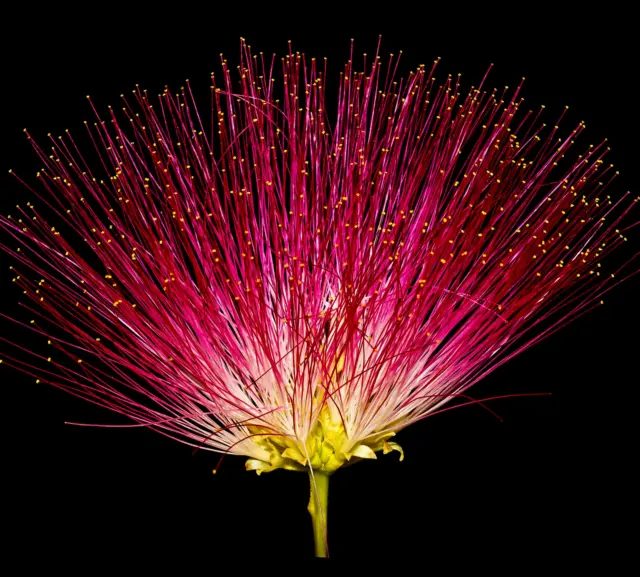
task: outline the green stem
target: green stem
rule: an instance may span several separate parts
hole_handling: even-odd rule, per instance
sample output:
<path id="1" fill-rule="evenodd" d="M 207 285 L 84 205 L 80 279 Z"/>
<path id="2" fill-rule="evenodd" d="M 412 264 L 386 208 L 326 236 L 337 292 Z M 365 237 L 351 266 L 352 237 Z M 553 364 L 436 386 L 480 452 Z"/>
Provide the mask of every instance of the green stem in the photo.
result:
<path id="1" fill-rule="evenodd" d="M 329 475 L 319 471 L 314 471 L 313 474 L 309 473 L 311 489 L 308 510 L 311 515 L 314 533 L 315 549 L 315 553 L 316 557 L 327 557 L 327 518 Z"/>

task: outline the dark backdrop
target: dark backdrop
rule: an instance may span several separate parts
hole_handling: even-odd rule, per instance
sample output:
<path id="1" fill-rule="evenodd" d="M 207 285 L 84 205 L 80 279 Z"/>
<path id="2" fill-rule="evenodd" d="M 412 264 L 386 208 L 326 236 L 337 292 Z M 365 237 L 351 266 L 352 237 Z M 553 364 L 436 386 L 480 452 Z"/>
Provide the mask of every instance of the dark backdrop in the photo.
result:
<path id="1" fill-rule="evenodd" d="M 548 391 L 553 396 L 499 401 L 491 406 L 505 419 L 502 424 L 477 407 L 464 408 L 421 422 L 398 435 L 407 457 L 401 464 L 393 454 L 343 470 L 333 477 L 330 498 L 330 546 L 334 561 L 392 559 L 400 563 L 415 559 L 432 574 L 450 573 L 444 568 L 469 563 L 521 575 L 531 564 L 554 571 L 600 560 L 614 563 L 629 546 L 623 527 L 632 510 L 635 419 L 631 391 L 638 383 L 638 277 L 612 292 L 603 306 L 504 366 L 474 388 L 475 396 Z M 630 85 L 639 63 L 632 50 L 631 14 L 607 4 L 597 14 L 584 7 L 567 16 L 540 4 L 470 10 L 459 5 L 446 11 L 402 5 L 363 6 L 353 13 L 327 5 L 222 8 L 219 4 L 198 8 L 185 2 L 165 7 L 148 5 L 142 11 L 107 3 L 73 9 L 24 7 L 4 13 L 1 57 L 4 105 L 0 116 L 4 167 L 29 174 L 39 167 L 21 131 L 26 125 L 36 137 L 68 128 L 79 132 L 90 111 L 84 94 L 92 94 L 103 108 L 137 83 L 153 92 L 165 86 L 179 87 L 185 78 L 206 88 L 210 71 L 217 68 L 221 51 L 234 63 L 242 34 L 258 51 L 285 53 L 288 39 L 309 56 L 330 56 L 332 81 L 348 55 L 350 38 L 356 38 L 358 51 L 372 52 L 381 33 L 385 51 L 403 50 L 403 72 L 441 55 L 440 74 L 461 72 L 468 85 L 478 80 L 491 62 L 495 63 L 491 85 L 513 85 L 526 75 L 525 96 L 532 105 L 545 104 L 552 113 L 570 105 L 567 125 L 584 119 L 592 142 L 609 137 L 620 173 L 613 192 L 638 191 L 637 98 Z M 306 475 L 279 471 L 260 477 L 244 471 L 244 459 L 228 457 L 217 476 L 211 474 L 217 455 L 193 450 L 145 430 L 105 430 L 64 426 L 64 421 L 111 422 L 109 414 L 1 366 L 5 561 L 95 575 L 106 560 L 122 567 L 178 560 L 185 567 L 195 561 L 216 570 L 227 565 L 243 572 L 307 567 L 296 562 L 312 554 L 312 536 L 306 510 L 308 487 Z M 1 256 L 2 312 L 16 315 L 19 293 L 9 282 L 8 260 Z M 5 173 L 0 196 L 4 213 L 27 194 Z M 2 329 L 19 338 L 29 338 L 4 323 Z M 637 232 L 628 245 L 640 246 Z"/>

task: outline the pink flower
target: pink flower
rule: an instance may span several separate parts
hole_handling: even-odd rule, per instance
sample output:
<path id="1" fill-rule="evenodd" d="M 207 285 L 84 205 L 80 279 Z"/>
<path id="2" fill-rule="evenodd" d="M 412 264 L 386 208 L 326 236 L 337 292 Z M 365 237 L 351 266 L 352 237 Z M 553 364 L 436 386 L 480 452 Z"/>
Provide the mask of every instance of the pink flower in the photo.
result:
<path id="1" fill-rule="evenodd" d="M 638 198 L 608 193 L 615 174 L 605 162 L 607 147 L 574 145 L 585 126 L 581 123 L 570 132 L 543 124 L 543 111 L 523 111 L 520 90 L 489 90 L 483 81 L 466 93 L 452 76 L 439 86 L 433 77 L 435 66 L 422 66 L 403 80 L 395 77 L 397 59 L 376 57 L 359 72 L 350 60 L 341 74 L 336 116 L 325 109 L 325 63 L 290 52 L 283 61 L 281 83 L 276 64 L 244 47 L 237 81 L 224 59 L 222 80 L 212 78 L 212 117 L 194 105 L 189 83 L 176 94 L 166 90 L 156 102 L 139 87 L 119 111 L 86 126 L 96 150 L 85 150 L 68 134 L 53 139 L 50 151 L 33 144 L 44 164 L 34 188 L 39 200 L 0 220 L 7 235 L 1 246 L 17 259 L 16 281 L 33 302 L 31 328 L 50 343 L 50 356 L 6 357 L 4 361 L 38 378 L 194 447 L 248 457 L 247 468 L 260 473 L 279 468 L 309 471 L 318 494 L 310 503 L 322 555 L 326 501 L 325 477 L 347 463 L 402 449 L 392 440 L 403 428 L 423 418 L 473 401 L 464 392 L 495 368 L 601 302 L 602 295 L 624 278 L 626 267 L 608 267 L 606 256 L 626 240 L 625 216 Z"/>

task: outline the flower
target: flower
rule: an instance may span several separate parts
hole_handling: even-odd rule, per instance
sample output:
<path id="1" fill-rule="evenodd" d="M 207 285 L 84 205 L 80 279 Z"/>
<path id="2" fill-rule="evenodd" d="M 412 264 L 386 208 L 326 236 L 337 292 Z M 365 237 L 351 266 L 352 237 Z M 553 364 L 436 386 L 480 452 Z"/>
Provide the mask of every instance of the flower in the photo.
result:
<path id="1" fill-rule="evenodd" d="M 245 456 L 247 469 L 261 474 L 279 468 L 310 472 L 317 555 L 325 551 L 327 476 L 349 463 L 402 449 L 394 437 L 410 424 L 458 405 L 478 402 L 465 395 L 468 388 L 503 363 L 600 302 L 603 294 L 624 278 L 625 265 L 610 270 L 605 257 L 626 240 L 625 217 L 638 198 L 609 196 L 608 188 L 616 173 L 605 162 L 605 143 L 572 152 L 585 123 L 566 133 L 542 123 L 543 110 L 522 112 L 521 85 L 511 92 L 485 89 L 486 78 L 463 94 L 459 77 L 436 84 L 433 66 L 423 65 L 405 79 L 395 79 L 396 59 L 377 56 L 359 72 L 350 60 L 342 71 L 334 122 L 325 105 L 326 64 L 291 51 L 283 60 L 283 85 L 277 83 L 273 64 L 243 45 L 238 82 L 223 59 L 222 82 L 212 76 L 212 117 L 196 107 L 189 81 L 176 95 L 167 89 L 156 102 L 140 87 L 123 100 L 122 111 L 87 125 L 95 158 L 68 133 L 55 139 L 50 152 L 33 143 L 45 167 L 38 174 L 37 201 L 0 220 L 8 239 L 1 246 L 18 260 L 15 280 L 35 305 L 30 327 L 49 342 L 52 354 L 29 361 L 11 355 L 7 364 L 196 448 Z"/>

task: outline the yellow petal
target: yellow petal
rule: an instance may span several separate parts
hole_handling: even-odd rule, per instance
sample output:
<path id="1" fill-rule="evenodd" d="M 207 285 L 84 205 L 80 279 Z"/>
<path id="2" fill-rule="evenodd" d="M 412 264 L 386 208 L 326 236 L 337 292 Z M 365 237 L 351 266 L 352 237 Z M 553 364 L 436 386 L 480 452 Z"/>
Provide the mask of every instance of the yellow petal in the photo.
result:
<path id="1" fill-rule="evenodd" d="M 375 459 L 377 458 L 374 451 L 370 447 L 366 445 L 361 444 L 351 451 L 349 456 L 354 456 L 365 459 Z"/>
<path id="2" fill-rule="evenodd" d="M 304 466 L 307 462 L 306 457 L 303 456 L 298 449 L 292 448 L 288 448 L 282 452 L 282 457 L 288 458 L 297 462 Z"/>
<path id="3" fill-rule="evenodd" d="M 386 442 L 385 440 L 383 448 L 383 454 L 387 454 L 395 450 L 399 452 L 400 456 L 399 461 L 403 461 L 404 457 L 404 453 L 402 447 L 398 444 L 394 442 Z"/>

